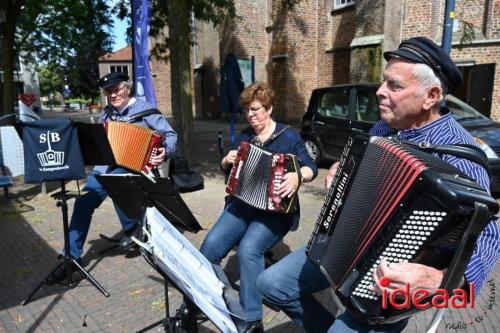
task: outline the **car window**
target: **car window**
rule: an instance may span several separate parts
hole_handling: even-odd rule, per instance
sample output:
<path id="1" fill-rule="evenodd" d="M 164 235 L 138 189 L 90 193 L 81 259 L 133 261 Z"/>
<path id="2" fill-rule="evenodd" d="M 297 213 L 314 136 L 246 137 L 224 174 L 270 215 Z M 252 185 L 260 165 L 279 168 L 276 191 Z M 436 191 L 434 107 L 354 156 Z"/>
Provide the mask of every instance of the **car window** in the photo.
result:
<path id="1" fill-rule="evenodd" d="M 453 115 L 457 121 L 466 120 L 476 119 L 480 119 L 485 118 L 481 113 L 473 108 L 469 105 L 452 95 L 446 95 L 446 103 L 447 107 L 451 109 Z"/>
<path id="2" fill-rule="evenodd" d="M 357 120 L 363 121 L 374 122 L 380 120 L 380 114 L 378 104 L 378 100 L 376 95 L 374 92 L 365 90 L 358 90 L 357 94 L 356 103 L 356 116 Z"/>
<path id="3" fill-rule="evenodd" d="M 320 100 L 318 111 L 321 115 L 328 117 L 348 117 L 349 95 L 349 89 L 340 89 L 332 91 L 324 92 Z"/>

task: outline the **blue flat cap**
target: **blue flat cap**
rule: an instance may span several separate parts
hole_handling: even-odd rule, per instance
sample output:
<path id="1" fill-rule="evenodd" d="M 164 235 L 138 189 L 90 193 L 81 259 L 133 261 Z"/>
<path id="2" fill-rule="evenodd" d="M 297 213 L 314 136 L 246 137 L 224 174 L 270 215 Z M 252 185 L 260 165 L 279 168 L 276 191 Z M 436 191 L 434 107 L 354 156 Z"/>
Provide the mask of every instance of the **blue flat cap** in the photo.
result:
<path id="1" fill-rule="evenodd" d="M 122 82 L 127 82 L 129 78 L 129 77 L 126 73 L 118 72 L 114 72 L 106 75 L 101 78 L 98 82 L 98 86 L 103 89 L 111 88 L 112 87 Z"/>
<path id="2" fill-rule="evenodd" d="M 452 92 L 462 84 L 463 78 L 461 72 L 453 62 L 450 57 L 442 48 L 426 37 L 419 36 L 408 39 L 402 42 L 399 46 L 397 50 L 384 52 L 384 57 L 387 61 L 393 57 L 404 59 L 412 62 L 425 64 L 430 67 L 446 86 L 447 92 Z"/>

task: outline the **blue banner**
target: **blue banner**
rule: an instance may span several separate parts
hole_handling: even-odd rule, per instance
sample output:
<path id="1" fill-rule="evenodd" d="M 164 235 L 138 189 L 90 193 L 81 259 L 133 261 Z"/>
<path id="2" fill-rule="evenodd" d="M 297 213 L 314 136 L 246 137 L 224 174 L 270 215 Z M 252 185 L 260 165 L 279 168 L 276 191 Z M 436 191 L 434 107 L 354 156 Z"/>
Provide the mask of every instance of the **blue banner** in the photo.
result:
<path id="1" fill-rule="evenodd" d="M 147 0 L 132 0 L 133 20 L 133 29 L 134 33 L 133 46 L 134 69 L 133 67 L 135 98 L 147 101 L 155 107 L 157 106 L 156 98 L 149 66 L 149 54 L 148 39 L 150 12 L 150 6 L 151 1 Z"/>

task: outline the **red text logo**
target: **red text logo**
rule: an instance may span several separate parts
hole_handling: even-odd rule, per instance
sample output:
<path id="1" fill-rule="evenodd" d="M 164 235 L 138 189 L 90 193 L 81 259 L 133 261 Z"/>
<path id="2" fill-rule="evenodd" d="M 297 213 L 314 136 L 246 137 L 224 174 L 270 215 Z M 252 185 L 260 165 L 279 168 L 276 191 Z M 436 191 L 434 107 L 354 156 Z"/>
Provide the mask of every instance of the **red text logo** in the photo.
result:
<path id="1" fill-rule="evenodd" d="M 382 290 L 382 308 L 386 309 L 389 305 L 396 309 L 410 309 L 410 305 L 419 309 L 426 309 L 430 307 L 439 308 L 466 308 L 468 301 L 470 304 L 470 308 L 474 308 L 474 283 L 469 283 L 469 292 L 463 289 L 454 289 L 451 295 L 444 289 L 436 289 L 429 300 L 428 296 L 431 296 L 431 292 L 426 289 L 417 288 L 410 292 L 410 285 L 406 283 L 405 287 L 396 289 L 389 293 L 386 288 Z M 380 278 L 380 285 L 383 287 L 387 287 L 390 283 L 390 279 L 386 277 Z"/>

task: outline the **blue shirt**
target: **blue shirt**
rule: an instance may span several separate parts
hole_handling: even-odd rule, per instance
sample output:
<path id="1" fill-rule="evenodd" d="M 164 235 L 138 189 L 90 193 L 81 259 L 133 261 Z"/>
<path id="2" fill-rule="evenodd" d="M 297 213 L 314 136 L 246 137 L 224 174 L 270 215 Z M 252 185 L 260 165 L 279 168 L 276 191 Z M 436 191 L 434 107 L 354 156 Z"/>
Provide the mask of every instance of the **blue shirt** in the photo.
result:
<path id="1" fill-rule="evenodd" d="M 446 111 L 448 112 L 436 120 L 419 128 L 415 128 L 397 131 L 397 135 L 399 139 L 406 140 L 418 143 L 423 142 L 428 142 L 441 145 L 450 144 L 469 144 L 478 146 L 474 139 L 453 117 L 450 111 Z M 497 220 L 495 219 L 489 223 L 478 239 L 475 250 L 465 272 L 466 281 L 475 283 L 475 293 L 478 294 L 480 289 L 483 285 L 487 278 L 488 273 L 493 269 L 500 255 L 500 227 Z M 477 183 L 489 192 L 490 180 L 488 175 L 485 169 L 477 164 L 468 160 L 449 155 L 445 155 L 441 158 L 477 181 Z M 380 121 L 374 125 L 370 131 L 370 135 L 379 136 L 386 136 L 391 135 L 392 130 L 388 124 Z"/>
<path id="2" fill-rule="evenodd" d="M 270 139 L 265 142 L 262 147 L 267 150 L 277 153 L 293 154 L 298 157 L 300 167 L 307 166 L 313 171 L 313 179 L 318 175 L 318 168 L 307 153 L 304 143 L 298 131 L 282 123 L 276 123 L 276 127 L 274 132 Z M 237 149 L 241 141 L 249 142 L 256 137 L 256 134 L 252 127 L 249 126 L 241 132 L 233 144 L 232 149 Z M 288 219 L 291 226 L 291 230 L 295 230 L 297 229 L 300 216 L 300 207 L 299 204 L 296 213 L 290 214 L 285 214 Z M 278 133 L 281 133 L 273 139 L 272 137 Z"/>
<path id="3" fill-rule="evenodd" d="M 163 137 L 163 146 L 165 147 L 167 156 L 169 158 L 174 156 L 176 149 L 177 135 L 165 117 L 161 114 L 152 114 L 132 122 L 135 124 L 152 129 Z M 128 118 L 144 111 L 155 108 L 151 104 L 145 101 L 131 98 L 129 104 L 120 112 L 109 103 L 106 107 L 111 113 L 114 120 L 121 121 L 127 121 Z M 98 122 L 103 123 L 111 120 L 110 116 L 107 112 L 103 111 L 100 115 Z M 105 173 L 109 167 L 105 166 L 96 166 L 95 170 Z"/>

